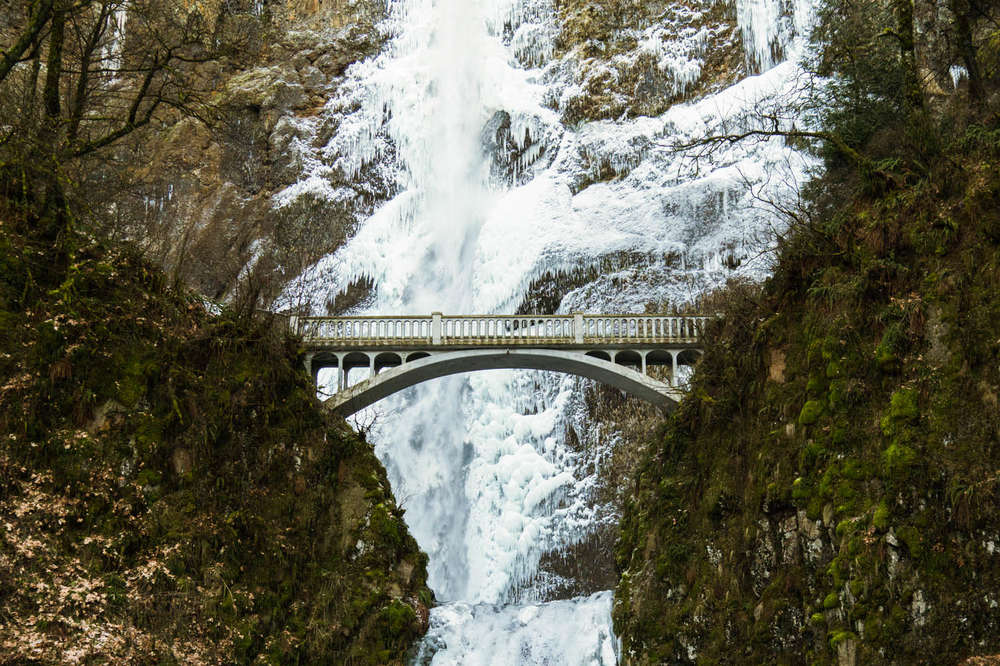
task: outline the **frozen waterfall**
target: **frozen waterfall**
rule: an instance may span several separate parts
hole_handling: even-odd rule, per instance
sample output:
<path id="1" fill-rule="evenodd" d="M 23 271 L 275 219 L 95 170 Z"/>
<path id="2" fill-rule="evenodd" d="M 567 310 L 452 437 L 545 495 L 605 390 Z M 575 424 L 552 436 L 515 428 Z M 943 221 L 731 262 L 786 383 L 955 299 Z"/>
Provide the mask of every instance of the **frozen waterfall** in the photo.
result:
<path id="1" fill-rule="evenodd" d="M 619 274 L 600 278 L 564 296 L 559 310 L 641 311 L 649 302 L 683 303 L 732 275 L 725 258 L 736 257 L 742 272 L 760 276 L 767 263 L 754 260 L 777 219 L 755 201 L 792 196 L 814 162 L 776 140 L 724 149 L 697 163 L 662 148 L 676 138 L 701 136 L 778 96 L 794 96 L 795 63 L 809 19 L 810 4 L 801 0 L 776 29 L 772 25 L 783 4 L 769 0 L 737 2 L 747 59 L 768 69 L 715 94 L 673 107 L 661 116 L 563 125 L 557 103 L 576 85 L 569 57 L 556 55 L 557 18 L 551 0 L 390 0 L 384 28 L 389 38 L 381 54 L 348 69 L 348 80 L 323 109 L 339 128 L 322 149 L 311 149 L 320 119 L 297 120 L 304 168 L 300 181 L 274 198 L 277 207 L 303 195 L 336 201 L 343 196 L 325 177 L 335 170 L 357 178 L 373 167 L 397 185 L 397 194 L 364 221 L 347 245 L 316 264 L 285 290 L 286 305 L 311 304 L 316 311 L 359 276 L 373 277 L 377 288 L 364 313 L 509 312 L 518 306 L 532 280 L 548 271 L 578 269 L 618 262 Z M 568 426 L 587 427 L 578 379 L 532 372 L 492 371 L 433 381 L 388 399 L 358 419 L 378 418 L 376 451 L 385 465 L 411 531 L 430 558 L 429 583 L 443 604 L 432 611 L 431 629 L 416 660 L 422 664 L 616 664 L 617 647 L 610 621 L 611 591 L 599 591 L 573 599 L 552 599 L 565 581 L 539 573 L 540 561 L 617 522 L 613 507 L 594 502 L 592 490 L 611 441 L 573 448 L 563 438 Z M 640 47 L 663 54 L 658 63 L 686 82 L 701 64 L 679 56 L 670 39 L 701 43 L 681 26 L 636 35 Z M 503 122 L 514 158 L 499 160 L 484 130 Z M 625 255 L 643 258 L 639 267 L 617 258 Z M 496 169 L 510 168 L 509 179 L 497 179 Z M 787 58 L 771 67 L 775 52 Z"/>

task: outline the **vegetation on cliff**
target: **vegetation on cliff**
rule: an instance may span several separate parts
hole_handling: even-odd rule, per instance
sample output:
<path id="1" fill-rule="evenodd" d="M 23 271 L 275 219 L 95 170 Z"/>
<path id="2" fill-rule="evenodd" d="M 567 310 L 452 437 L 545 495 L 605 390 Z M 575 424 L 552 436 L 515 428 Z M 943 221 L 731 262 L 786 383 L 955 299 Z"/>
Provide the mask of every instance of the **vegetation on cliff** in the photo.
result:
<path id="1" fill-rule="evenodd" d="M 261 145 L 244 141 L 259 123 L 245 112 L 276 116 L 275 109 L 313 104 L 293 77 L 306 76 L 321 89 L 329 72 L 341 71 L 351 57 L 316 53 L 290 62 L 294 75 L 251 85 L 253 76 L 232 78 L 260 56 L 302 50 L 269 36 L 319 10 L 308 3 L 289 3 L 287 17 L 254 10 L 255 3 L 35 0 L 0 10 L 0 283 L 0 663 L 396 663 L 425 629 L 432 597 L 426 583 L 425 557 L 407 531 L 383 470 L 368 443 L 322 412 L 298 357 L 297 342 L 253 309 L 266 284 L 234 295 L 218 315 L 177 285 L 207 263 L 216 264 L 208 273 L 240 272 L 222 258 L 237 245 L 233 235 L 215 234 L 225 246 L 192 253 L 193 236 L 175 233 L 173 222 L 144 240 L 147 249 L 161 242 L 187 264 L 167 277 L 135 248 L 120 241 L 135 236 L 151 204 L 142 184 L 162 174 L 148 164 L 151 150 L 168 174 L 180 163 L 205 185 L 205 169 L 235 162 L 266 168 L 250 157 Z M 254 192 L 262 187 L 255 170 L 239 182 Z M 293 101 L 265 103 L 291 87 Z M 342 30 L 340 44 L 365 38 Z M 166 251 L 154 259 L 170 265 Z"/>
<path id="2" fill-rule="evenodd" d="M 347 66 L 379 50 L 384 36 L 375 26 L 385 13 L 385 3 L 372 0 L 343 3 L 291 0 L 279 3 L 248 0 L 33 0 L 0 6 L 0 175 L 55 207 L 68 203 L 102 234 L 138 244 L 162 269 L 213 299 L 241 297 L 252 283 L 253 297 L 272 298 L 285 282 L 323 255 L 334 250 L 362 219 L 391 192 L 391 185 L 367 170 L 359 182 L 338 171 L 329 173 L 330 186 L 358 192 L 351 202 L 334 204 L 318 196 L 275 209 L 273 196 L 300 179 L 304 146 L 327 141 L 338 129 L 339 119 L 321 118 L 320 110 L 344 80 Z"/>
<path id="3" fill-rule="evenodd" d="M 164 276 L 128 250 L 111 250 L 65 228 L 56 244 L 38 239 L 39 220 L 5 202 L 0 220 L 0 555 L 0 663 L 154 662 L 161 663 L 395 663 L 425 628 L 431 595 L 426 585 L 425 559 L 405 527 L 383 470 L 368 444 L 321 412 L 298 358 L 296 342 L 271 322 L 229 311 L 210 317 L 200 301 L 165 285 Z"/>
<path id="4" fill-rule="evenodd" d="M 558 104 L 564 120 L 568 124 L 628 116 L 654 116 L 665 112 L 672 104 L 724 87 L 746 71 L 739 32 L 736 26 L 735 7 L 731 4 L 697 0 L 687 2 L 599 0 L 556 0 L 555 5 L 561 26 L 556 49 L 573 63 L 575 86 Z M 673 48 L 681 48 L 687 67 L 678 69 L 675 52 L 667 56 L 660 50 L 673 39 Z"/>
<path id="5" fill-rule="evenodd" d="M 762 286 L 735 285 L 709 303 L 724 313 L 712 329 L 689 395 L 647 450 L 624 516 L 616 555 L 621 575 L 614 613 L 626 663 L 955 663 L 972 655 L 1000 652 L 1000 292 L 1000 117 L 997 113 L 997 41 L 987 7 L 969 4 L 974 30 L 962 33 L 959 6 L 954 7 L 953 44 L 972 39 L 971 79 L 950 97 L 913 85 L 919 62 L 932 63 L 935 44 L 914 45 L 898 2 L 876 17 L 841 16 L 827 54 L 827 73 L 838 73 L 839 103 L 825 108 L 826 129 L 862 157 L 860 161 L 833 144 L 827 152 L 829 171 L 809 192 L 809 203 L 779 247 L 774 276 Z M 859 30 L 873 34 L 892 19 L 890 48 L 858 49 Z"/>

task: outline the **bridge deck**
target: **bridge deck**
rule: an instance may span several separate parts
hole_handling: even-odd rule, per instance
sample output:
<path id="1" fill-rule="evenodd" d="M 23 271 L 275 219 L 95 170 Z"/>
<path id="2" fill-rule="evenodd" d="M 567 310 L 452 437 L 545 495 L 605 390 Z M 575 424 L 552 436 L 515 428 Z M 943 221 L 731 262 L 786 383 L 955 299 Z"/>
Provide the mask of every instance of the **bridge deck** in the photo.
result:
<path id="1" fill-rule="evenodd" d="M 567 349 L 610 347 L 650 348 L 668 345 L 672 347 L 695 347 L 700 345 L 705 323 L 711 318 L 703 316 L 620 315 L 520 315 L 446 316 L 436 313 L 430 316 L 354 317 L 309 317 L 293 318 L 292 325 L 302 336 L 308 348 L 318 350 L 379 349 L 429 349 L 451 350 L 504 347 L 541 347 Z"/>

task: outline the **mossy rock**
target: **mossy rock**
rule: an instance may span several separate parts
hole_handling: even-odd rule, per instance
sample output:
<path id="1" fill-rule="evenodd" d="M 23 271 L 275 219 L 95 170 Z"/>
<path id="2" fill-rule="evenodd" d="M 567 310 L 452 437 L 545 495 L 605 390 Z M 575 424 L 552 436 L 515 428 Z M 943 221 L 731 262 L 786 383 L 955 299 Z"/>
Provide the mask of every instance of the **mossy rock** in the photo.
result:
<path id="1" fill-rule="evenodd" d="M 10 576 L 0 581 L 5 613 L 0 642 L 30 629 L 34 645 L 13 648 L 4 656 L 13 661 L 59 663 L 72 650 L 97 663 L 175 663 L 174 646 L 184 645 L 184 660 L 211 663 L 349 663 L 362 654 L 369 664 L 400 662 L 426 628 L 427 610 L 434 597 L 426 585 L 426 559 L 408 532 L 371 445 L 322 411 L 300 362 L 297 341 L 262 317 L 227 310 L 213 318 L 196 299 L 173 289 L 137 255 L 119 255 L 70 233 L 65 242 L 76 244 L 71 269 L 54 262 L 47 280 L 24 281 L 29 267 L 5 257 L 10 273 L 0 273 L 0 294 L 19 284 L 18 298 L 31 305 L 3 311 L 2 319 L 11 325 L 0 334 L 0 367 L 8 356 L 39 379 L 0 395 L 0 510 L 18 535 L 46 546 L 37 552 L 12 550 Z M 43 601 L 28 581 L 98 590 L 85 604 L 69 597 L 53 606 L 66 621 L 44 625 L 36 623 Z M 372 519 L 365 535 L 365 556 L 344 555 L 341 543 L 357 541 L 357 525 L 340 511 L 352 498 Z M 95 635 L 131 635 L 132 642 L 93 642 Z M 52 516 L 39 521 L 38 501 Z M 1 532 L 0 549 L 7 553 L 8 541 Z M 0 242 L 12 238 L 0 226 Z"/>
<path id="2" fill-rule="evenodd" d="M 798 418 L 799 425 L 807 426 L 815 424 L 823 414 L 825 410 L 824 405 L 820 400 L 809 400 L 803 405 Z"/>

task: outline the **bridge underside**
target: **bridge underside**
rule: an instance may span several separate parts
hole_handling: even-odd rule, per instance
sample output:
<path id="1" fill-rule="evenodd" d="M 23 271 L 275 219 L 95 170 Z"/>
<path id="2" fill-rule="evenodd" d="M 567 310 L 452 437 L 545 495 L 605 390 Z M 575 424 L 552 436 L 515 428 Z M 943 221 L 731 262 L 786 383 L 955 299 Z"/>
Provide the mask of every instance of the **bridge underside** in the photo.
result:
<path id="1" fill-rule="evenodd" d="M 316 378 L 322 368 L 337 368 L 337 393 L 325 401 L 326 406 L 345 416 L 352 414 L 394 393 L 419 383 L 443 376 L 487 369 L 530 369 L 554 371 L 578 375 L 607 384 L 666 410 L 672 409 L 680 398 L 679 381 L 679 367 L 693 364 L 700 353 L 694 349 L 594 349 L 588 350 L 495 348 L 442 351 L 409 350 L 405 351 L 317 351 L 306 355 L 307 370 Z M 369 368 L 371 377 L 353 386 L 349 385 L 349 372 L 356 368 Z M 646 375 L 647 369 L 660 366 L 665 382 Z"/>

